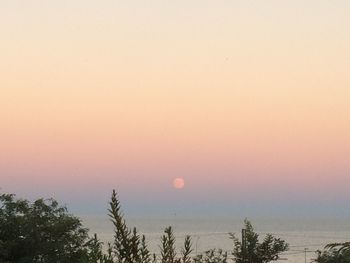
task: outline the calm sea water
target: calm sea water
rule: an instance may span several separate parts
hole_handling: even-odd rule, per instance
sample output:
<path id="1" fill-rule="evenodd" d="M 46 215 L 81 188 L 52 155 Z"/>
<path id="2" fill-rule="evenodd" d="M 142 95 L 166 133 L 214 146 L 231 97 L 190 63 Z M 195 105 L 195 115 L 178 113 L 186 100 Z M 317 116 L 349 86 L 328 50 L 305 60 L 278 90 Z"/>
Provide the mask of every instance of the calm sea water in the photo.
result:
<path id="1" fill-rule="evenodd" d="M 315 250 L 323 248 L 327 243 L 350 241 L 350 219 L 263 219 L 250 219 L 257 233 L 262 237 L 267 233 L 271 233 L 287 241 L 290 246 L 290 251 L 283 253 L 281 262 L 301 263 L 305 261 L 305 253 L 306 255 L 306 262 L 311 262 L 315 255 Z M 243 224 L 243 220 L 235 218 L 179 218 L 175 216 L 172 218 L 126 218 L 129 227 L 137 227 L 138 232 L 146 235 L 149 248 L 153 253 L 159 254 L 159 250 L 160 238 L 165 227 L 172 226 L 175 232 L 177 250 L 181 249 L 184 239 L 186 235 L 192 235 L 194 253 L 200 253 L 212 248 L 220 248 L 226 251 L 232 251 L 233 244 L 229 237 L 228 232 L 234 232 L 239 238 Z M 91 233 L 97 233 L 100 239 L 106 243 L 113 240 L 113 227 L 107 216 L 93 215 L 81 216 L 85 225 L 90 229 Z M 307 252 L 303 251 L 306 247 Z"/>

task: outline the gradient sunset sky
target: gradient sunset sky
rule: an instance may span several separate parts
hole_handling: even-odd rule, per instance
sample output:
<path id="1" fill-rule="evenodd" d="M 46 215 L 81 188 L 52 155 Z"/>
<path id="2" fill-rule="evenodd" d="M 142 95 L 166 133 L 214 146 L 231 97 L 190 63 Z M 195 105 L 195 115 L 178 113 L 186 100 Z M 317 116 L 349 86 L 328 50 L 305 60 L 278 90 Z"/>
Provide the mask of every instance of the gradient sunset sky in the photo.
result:
<path id="1" fill-rule="evenodd" d="M 245 213 L 277 210 L 331 213 L 350 214 L 350 209 L 345 206 L 350 200 L 350 0 L 235 1 L 179 0 L 34 1 L 2 0 L 0 5 L 0 187 L 2 192 L 12 192 L 24 197 L 53 197 L 84 213 L 104 210 L 112 188 L 116 188 L 127 211 L 189 211 L 191 207 L 205 212 L 235 211 Z M 172 180 L 177 177 L 185 178 L 185 189 L 173 189 Z"/>

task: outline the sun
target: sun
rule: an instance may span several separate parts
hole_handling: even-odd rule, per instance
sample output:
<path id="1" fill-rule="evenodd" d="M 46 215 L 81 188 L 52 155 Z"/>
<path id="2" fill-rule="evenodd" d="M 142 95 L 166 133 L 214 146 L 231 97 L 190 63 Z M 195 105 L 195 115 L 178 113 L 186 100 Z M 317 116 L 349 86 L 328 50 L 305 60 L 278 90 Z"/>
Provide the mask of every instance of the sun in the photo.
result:
<path id="1" fill-rule="evenodd" d="M 180 189 L 184 188 L 185 184 L 185 182 L 183 178 L 177 177 L 179 178 L 175 178 L 173 181 L 173 187 L 176 189 Z"/>

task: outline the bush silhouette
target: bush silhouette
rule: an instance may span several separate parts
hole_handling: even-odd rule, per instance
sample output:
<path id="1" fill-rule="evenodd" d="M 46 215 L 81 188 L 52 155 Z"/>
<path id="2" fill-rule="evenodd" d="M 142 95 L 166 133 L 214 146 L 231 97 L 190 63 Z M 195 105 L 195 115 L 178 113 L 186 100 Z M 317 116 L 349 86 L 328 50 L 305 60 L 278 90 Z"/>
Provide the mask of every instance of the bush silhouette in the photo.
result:
<path id="1" fill-rule="evenodd" d="M 245 245 L 237 238 L 231 232 L 231 239 L 233 239 L 234 245 L 234 249 L 233 254 L 235 258 L 235 262 L 240 263 L 265 263 L 278 260 L 279 258 L 279 254 L 287 250 L 288 250 L 288 244 L 283 240 L 274 237 L 273 235 L 269 234 L 266 235 L 262 243 L 259 243 L 259 235 L 255 232 L 253 227 L 249 220 L 245 219 L 245 228 L 246 236 Z"/>
<path id="2" fill-rule="evenodd" d="M 177 253 L 175 245 L 175 238 L 172 227 L 166 227 L 160 241 L 160 257 L 151 254 L 147 247 L 146 237 L 138 233 L 137 229 L 128 227 L 123 215 L 116 191 L 113 189 L 109 205 L 108 213 L 114 228 L 114 240 L 106 246 L 99 240 L 96 233 L 91 239 L 88 235 L 88 230 L 82 226 L 80 219 L 68 213 L 66 207 L 59 206 L 56 200 L 50 199 L 39 199 L 33 202 L 21 199 L 15 199 L 15 195 L 7 194 L 0 195 L 0 263 L 49 263 L 53 262 L 58 263 L 153 263 L 157 262 L 168 263 L 226 263 L 228 259 L 228 252 L 218 249 L 212 249 L 198 255 L 192 255 L 193 251 L 191 237 L 186 235 L 182 249 Z M 258 237 L 249 221 L 245 219 L 246 239 L 245 245 L 231 233 L 230 235 L 234 242 L 233 256 L 236 263 L 265 263 L 279 259 L 279 254 L 288 249 L 288 245 L 282 240 L 267 234 L 262 243 L 259 243 Z M 349 253 L 349 243 L 330 245 L 331 252 L 319 253 L 319 263 L 329 263 L 333 261 L 322 261 L 325 257 L 334 256 L 336 246 L 342 254 Z M 340 262 L 350 263 L 347 261 L 335 261 Z"/>
<path id="3" fill-rule="evenodd" d="M 24 262 L 58 262 L 65 263 L 86 261 L 89 248 L 87 244 L 88 238 L 88 234 L 87 229 L 83 228 L 81 222 L 78 218 L 67 213 L 67 209 L 58 205 L 56 201 L 52 199 L 45 200 L 40 198 L 32 203 L 26 200 L 16 199 L 14 195 L 10 194 L 1 194 L 0 199 L 0 262 Z"/>

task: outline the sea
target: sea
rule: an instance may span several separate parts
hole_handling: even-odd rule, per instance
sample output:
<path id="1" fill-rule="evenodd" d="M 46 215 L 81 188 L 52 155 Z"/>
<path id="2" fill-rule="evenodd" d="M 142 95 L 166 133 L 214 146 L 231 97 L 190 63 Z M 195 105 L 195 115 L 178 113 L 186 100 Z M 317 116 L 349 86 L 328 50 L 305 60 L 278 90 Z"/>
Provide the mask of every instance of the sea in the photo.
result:
<path id="1" fill-rule="evenodd" d="M 179 217 L 175 215 L 174 216 L 165 218 L 139 217 L 135 217 L 125 218 L 127 225 L 131 228 L 136 227 L 139 233 L 145 235 L 149 250 L 159 256 L 160 254 L 160 240 L 164 230 L 168 226 L 172 226 L 176 240 L 177 253 L 180 253 L 186 235 L 190 235 L 192 239 L 193 255 L 199 254 L 211 249 L 221 249 L 228 252 L 229 258 L 229 262 L 233 262 L 232 256 L 233 242 L 230 238 L 229 233 L 233 233 L 239 238 L 241 238 L 241 230 L 244 226 L 243 222 L 244 218 L 226 217 L 207 217 L 203 218 L 187 217 Z M 350 241 L 350 219 L 328 218 L 249 218 L 256 232 L 258 233 L 261 241 L 267 233 L 269 233 L 286 241 L 289 245 L 289 250 L 281 254 L 279 262 L 301 263 L 308 262 L 312 262 L 316 255 L 316 250 L 322 250 L 327 243 Z M 96 233 L 101 241 L 105 244 L 113 241 L 114 232 L 112 224 L 107 215 L 82 215 L 80 216 L 85 226 L 89 228 L 91 234 Z"/>

